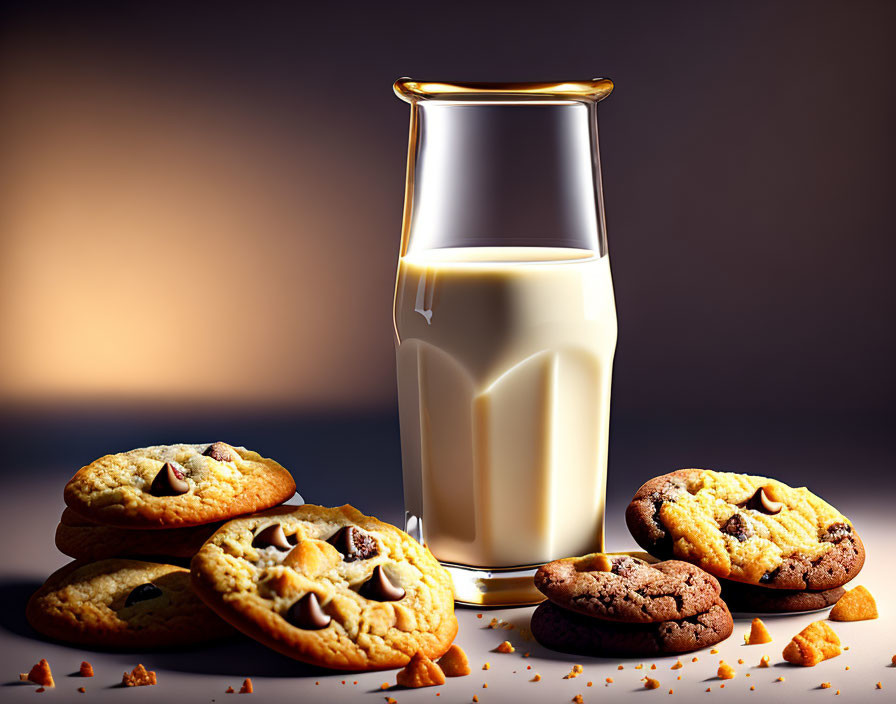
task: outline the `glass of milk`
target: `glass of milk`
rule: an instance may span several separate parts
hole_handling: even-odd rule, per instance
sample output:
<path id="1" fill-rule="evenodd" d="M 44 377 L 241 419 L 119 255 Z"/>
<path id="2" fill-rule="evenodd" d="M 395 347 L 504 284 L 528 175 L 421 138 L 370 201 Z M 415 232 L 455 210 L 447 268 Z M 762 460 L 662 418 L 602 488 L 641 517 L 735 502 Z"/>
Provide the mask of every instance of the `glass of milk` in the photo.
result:
<path id="1" fill-rule="evenodd" d="M 609 80 L 550 83 L 482 84 L 437 83 L 398 79 L 394 92 L 411 106 L 410 139 L 402 236 L 394 304 L 394 316 L 405 505 L 408 532 L 425 544 L 453 575 L 459 601 L 477 604 L 524 604 L 541 600 L 530 578 L 537 566 L 554 559 L 602 550 L 611 380 L 617 325 L 605 232 L 595 106 L 613 90 Z"/>

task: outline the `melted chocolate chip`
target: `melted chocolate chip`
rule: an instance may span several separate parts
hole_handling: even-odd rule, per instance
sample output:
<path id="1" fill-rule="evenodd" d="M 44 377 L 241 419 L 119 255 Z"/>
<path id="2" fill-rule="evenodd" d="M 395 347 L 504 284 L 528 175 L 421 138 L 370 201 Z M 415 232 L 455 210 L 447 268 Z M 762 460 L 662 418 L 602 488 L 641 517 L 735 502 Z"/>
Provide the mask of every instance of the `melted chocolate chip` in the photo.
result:
<path id="1" fill-rule="evenodd" d="M 163 593 L 158 587 L 150 583 L 144 583 L 134 588 L 126 599 L 125 604 L 126 608 L 136 603 L 153 599 L 160 597 Z"/>
<path id="2" fill-rule="evenodd" d="M 224 462 L 233 461 L 233 456 L 228 446 L 221 442 L 215 442 L 208 447 L 203 454 L 217 461 Z"/>
<path id="3" fill-rule="evenodd" d="M 188 492 L 190 487 L 184 478 L 184 474 L 171 462 L 166 462 L 154 478 L 150 487 L 150 493 L 155 496 L 159 497 L 180 495 Z"/>
<path id="4" fill-rule="evenodd" d="M 744 505 L 745 508 L 757 511 L 769 515 L 777 515 L 783 508 L 785 504 L 772 500 L 764 488 L 759 488 Z"/>
<path id="5" fill-rule="evenodd" d="M 839 542 L 848 536 L 853 531 L 850 525 L 843 523 L 836 523 L 829 526 L 821 539 L 822 541 L 835 543 Z"/>
<path id="6" fill-rule="evenodd" d="M 275 523 L 267 526 L 257 533 L 252 542 L 252 546 L 256 548 L 264 548 L 272 546 L 280 550 L 289 550 L 294 546 L 287 537 L 284 532 L 281 524 Z"/>
<path id="7" fill-rule="evenodd" d="M 332 620 L 330 616 L 324 613 L 316 596 L 313 592 L 309 592 L 293 604 L 288 610 L 286 614 L 286 619 L 295 626 L 307 630 L 319 630 L 328 626 Z"/>
<path id="8" fill-rule="evenodd" d="M 743 542 L 753 535 L 753 531 L 747 521 L 740 513 L 736 513 L 731 516 L 721 528 L 723 532 L 736 538 L 739 542 Z"/>
<path id="9" fill-rule="evenodd" d="M 368 559 L 378 554 L 378 547 L 376 542 L 370 535 L 354 526 L 345 526 L 332 536 L 327 541 L 341 553 L 345 562 Z"/>
<path id="10" fill-rule="evenodd" d="M 363 584 L 359 590 L 360 595 L 368 599 L 376 601 L 397 601 L 401 599 L 405 596 L 405 589 L 395 586 L 389 579 L 382 567 L 378 565 L 374 570 L 370 578 Z"/>

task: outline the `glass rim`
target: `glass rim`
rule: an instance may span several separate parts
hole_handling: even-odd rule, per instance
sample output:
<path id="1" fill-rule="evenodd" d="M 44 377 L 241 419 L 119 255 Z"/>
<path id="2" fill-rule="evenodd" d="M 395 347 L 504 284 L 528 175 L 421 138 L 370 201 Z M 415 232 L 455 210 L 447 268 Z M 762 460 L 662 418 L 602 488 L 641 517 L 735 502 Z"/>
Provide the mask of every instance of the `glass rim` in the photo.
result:
<path id="1" fill-rule="evenodd" d="M 393 90 L 399 98 L 411 104 L 420 101 L 432 100 L 455 101 L 481 100 L 485 101 L 542 100 L 559 100 L 592 103 L 596 103 L 609 96 L 615 86 L 610 79 L 602 78 L 580 81 L 534 82 L 438 82 L 420 81 L 403 76 L 393 83 Z"/>

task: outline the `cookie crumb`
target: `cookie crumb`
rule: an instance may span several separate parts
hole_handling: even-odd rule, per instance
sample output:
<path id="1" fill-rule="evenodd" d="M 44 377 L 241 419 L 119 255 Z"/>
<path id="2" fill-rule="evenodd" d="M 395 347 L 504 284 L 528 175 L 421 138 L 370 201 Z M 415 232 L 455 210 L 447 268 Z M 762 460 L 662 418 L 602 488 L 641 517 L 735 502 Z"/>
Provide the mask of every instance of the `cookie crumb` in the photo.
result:
<path id="1" fill-rule="evenodd" d="M 762 668 L 766 668 L 770 667 L 770 660 L 769 656 L 765 655 L 763 655 L 760 660 L 758 667 Z"/>
<path id="2" fill-rule="evenodd" d="M 896 655 L 895 653 L 892 657 L 891 661 L 894 666 L 896 666 Z M 847 649 L 849 648 L 844 648 Z"/>
<path id="3" fill-rule="evenodd" d="M 692 662 L 698 662 L 699 658 L 695 656 L 695 657 L 692 658 Z"/>
<path id="4" fill-rule="evenodd" d="M 587 687 L 591 687 L 593 686 L 593 682 L 592 681 L 588 681 L 586 684 Z"/>
<path id="5" fill-rule="evenodd" d="M 138 664 L 130 673 L 124 672 L 122 678 L 122 684 L 127 687 L 138 686 L 149 686 L 157 684 L 157 679 L 155 671 L 147 671 L 142 664 Z"/>
<path id="6" fill-rule="evenodd" d="M 624 666 L 620 664 L 619 666 L 618 664 L 617 670 L 623 670 L 624 668 Z M 894 655 L 894 658 L 896 658 L 896 655 Z"/>
<path id="7" fill-rule="evenodd" d="M 714 648 L 713 647 L 710 651 L 710 654 L 718 654 L 718 649 Z"/>
<path id="8" fill-rule="evenodd" d="M 380 685 L 379 689 L 384 691 L 389 689 L 390 687 L 389 683 L 385 682 Z"/>
<path id="9" fill-rule="evenodd" d="M 482 670 L 489 670 L 490 668 L 490 664 L 489 662 L 485 662 L 482 667 Z"/>
<path id="10" fill-rule="evenodd" d="M 228 686 L 228 687 L 225 691 L 225 693 L 235 693 L 235 691 L 232 686 Z"/>
<path id="11" fill-rule="evenodd" d="M 564 679 L 572 679 L 578 677 L 583 671 L 582 665 L 578 664 L 574 664 L 572 668 L 568 674 L 564 676 Z"/>
<path id="12" fill-rule="evenodd" d="M 44 687 L 54 687 L 55 685 L 52 675 L 51 669 L 46 659 L 41 659 L 38 663 L 34 665 L 28 673 L 20 673 L 19 678 L 22 681 L 29 681 Z"/>
<path id="13" fill-rule="evenodd" d="M 750 677 L 751 675 L 751 673 L 747 672 L 746 674 L 745 672 L 745 677 Z"/>
<path id="14" fill-rule="evenodd" d="M 81 686 L 83 687 L 79 687 L 77 691 L 80 693 L 86 693 L 86 691 L 85 687 Z"/>
<path id="15" fill-rule="evenodd" d="M 526 669 L 529 670 L 531 670 L 531 665 L 527 665 Z"/>
<path id="16" fill-rule="evenodd" d="M 655 670 L 657 669 L 655 664 L 651 664 L 650 668 L 651 670 Z"/>
<path id="17" fill-rule="evenodd" d="M 515 648 L 513 646 L 509 641 L 506 640 L 499 644 L 495 650 L 497 652 L 507 654 L 515 652 Z"/>
<path id="18" fill-rule="evenodd" d="M 452 644 L 446 653 L 436 662 L 443 672 L 448 677 L 453 677 L 466 676 L 470 674 L 471 670 L 468 659 L 464 651 L 457 644 Z"/>
<path id="19" fill-rule="evenodd" d="M 717 677 L 724 680 L 733 679 L 736 674 L 735 670 L 729 665 L 726 663 L 722 662 L 719 667 L 717 671 Z"/>
<path id="20" fill-rule="evenodd" d="M 838 690 L 840 689 L 836 690 L 835 695 L 840 695 L 840 690 Z"/>
<path id="21" fill-rule="evenodd" d="M 705 690 L 707 692 L 711 692 L 711 688 L 709 687 Z"/>
<path id="22" fill-rule="evenodd" d="M 576 704 L 583 704 L 584 700 L 581 694 L 577 694 L 570 700 Z"/>
<path id="23" fill-rule="evenodd" d="M 526 652 L 524 653 L 523 653 L 522 657 L 526 658 L 530 657 L 531 653 L 530 652 Z"/>
<path id="24" fill-rule="evenodd" d="M 670 688 L 668 692 L 669 695 L 670 693 L 670 695 L 674 693 L 672 688 Z"/>
<path id="25" fill-rule="evenodd" d="M 725 688 L 725 684 L 724 683 L 719 685 L 720 688 L 723 689 Z"/>
<path id="26" fill-rule="evenodd" d="M 86 661 L 82 661 L 79 670 L 79 675 L 82 677 L 94 677 L 94 671 L 92 665 Z"/>
<path id="27" fill-rule="evenodd" d="M 538 682 L 542 679 L 540 675 L 536 673 L 530 681 L 533 682 Z"/>
<path id="28" fill-rule="evenodd" d="M 779 682 L 784 682 L 785 680 L 786 679 L 782 676 L 780 676 L 774 681 Z"/>
<path id="29" fill-rule="evenodd" d="M 488 628 L 493 629 L 497 627 L 499 623 L 498 619 L 493 617 L 487 627 Z"/>
<path id="30" fill-rule="evenodd" d="M 754 691 L 755 690 L 755 686 L 751 686 L 750 689 L 750 691 Z"/>
<path id="31" fill-rule="evenodd" d="M 391 697 L 386 697 L 385 700 L 387 703 L 388 704 L 397 704 L 397 700 Z"/>
<path id="32" fill-rule="evenodd" d="M 847 670 L 850 670 L 850 666 L 847 666 L 846 665 L 845 670 L 849 671 Z"/>
<path id="33" fill-rule="evenodd" d="M 659 688 L 660 684 L 658 680 L 652 678 L 646 677 L 642 679 L 644 679 L 644 687 L 651 690 Z"/>
<path id="34" fill-rule="evenodd" d="M 681 669 L 683 668 L 683 664 L 679 658 L 670 668 L 672 670 L 676 670 Z"/>
<path id="35" fill-rule="evenodd" d="M 607 677 L 606 680 L 607 683 L 613 683 L 614 681 L 612 677 Z"/>
<path id="36" fill-rule="evenodd" d="M 823 682 L 820 684 L 820 688 L 823 689 L 827 689 L 831 687 L 831 686 L 830 682 Z"/>
<path id="37" fill-rule="evenodd" d="M 472 702 L 476 703 L 476 702 L 480 701 L 478 699 L 478 696 L 474 694 L 472 698 Z"/>
<path id="38" fill-rule="evenodd" d="M 643 663 L 638 665 L 633 669 L 639 670 L 643 669 Z"/>
<path id="39" fill-rule="evenodd" d="M 443 685 L 446 677 L 440 667 L 421 652 L 417 651 L 406 666 L 397 673 L 396 678 L 397 684 L 409 688 L 414 688 Z"/>
<path id="40" fill-rule="evenodd" d="M 246 678 L 243 683 L 238 693 L 253 693 L 253 686 L 252 682 L 250 678 Z"/>
<path id="41" fill-rule="evenodd" d="M 836 603 L 829 614 L 829 619 L 835 621 L 853 621 L 874 619 L 878 618 L 878 613 L 876 603 L 872 595 L 865 587 L 860 585 L 846 592 Z"/>
<path id="42" fill-rule="evenodd" d="M 483 618 L 483 614 L 481 613 L 476 614 L 477 619 L 478 618 L 481 619 Z"/>
<path id="43" fill-rule="evenodd" d="M 745 636 L 745 643 L 748 645 L 763 644 L 772 642 L 771 636 L 762 620 L 758 618 L 753 618 L 751 625 L 751 629 L 749 634 Z"/>
<path id="44" fill-rule="evenodd" d="M 35 692 L 39 693 L 46 692 L 45 687 L 41 686 L 36 689 Z"/>
<path id="45" fill-rule="evenodd" d="M 827 623 L 823 621 L 817 621 L 806 627 L 790 641 L 783 651 L 783 656 L 785 660 L 793 664 L 804 666 L 814 666 L 822 661 L 839 655 L 841 651 L 839 638 Z"/>
<path id="46" fill-rule="evenodd" d="M 876 684 L 876 689 L 883 689 L 882 684 L 879 680 Z"/>
<path id="47" fill-rule="evenodd" d="M 677 678 L 677 680 L 681 680 L 682 678 L 682 677 L 680 674 Z"/>

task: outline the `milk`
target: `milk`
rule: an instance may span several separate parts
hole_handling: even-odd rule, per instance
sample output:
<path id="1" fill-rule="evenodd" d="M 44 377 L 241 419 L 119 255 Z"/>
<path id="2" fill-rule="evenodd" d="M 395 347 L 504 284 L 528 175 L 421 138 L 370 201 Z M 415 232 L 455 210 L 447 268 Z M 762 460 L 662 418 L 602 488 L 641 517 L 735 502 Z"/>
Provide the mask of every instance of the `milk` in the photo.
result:
<path id="1" fill-rule="evenodd" d="M 530 565 L 602 549 L 611 372 L 617 332 L 614 298 L 608 258 L 583 249 L 532 247 L 476 247 L 413 251 L 400 259 L 394 313 L 406 511 L 422 518 L 425 542 L 438 560 L 482 568 Z"/>

